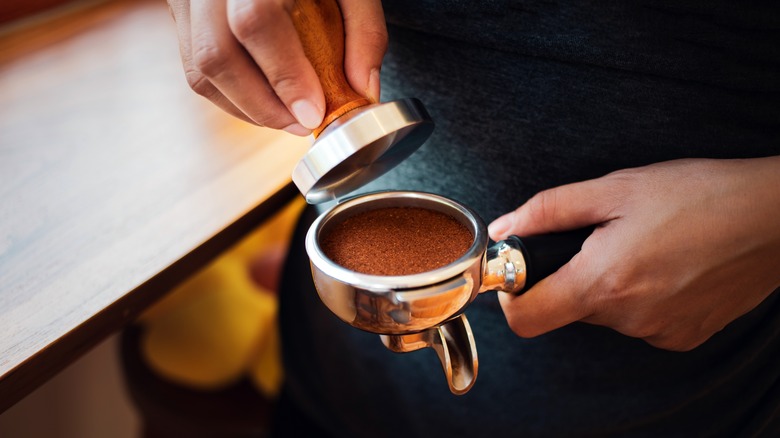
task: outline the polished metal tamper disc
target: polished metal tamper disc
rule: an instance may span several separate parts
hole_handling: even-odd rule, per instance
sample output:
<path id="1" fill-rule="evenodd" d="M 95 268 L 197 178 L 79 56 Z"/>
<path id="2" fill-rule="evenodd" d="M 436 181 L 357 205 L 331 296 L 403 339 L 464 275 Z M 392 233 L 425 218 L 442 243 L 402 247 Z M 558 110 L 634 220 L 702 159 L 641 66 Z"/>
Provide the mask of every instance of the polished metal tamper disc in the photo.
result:
<path id="1" fill-rule="evenodd" d="M 309 204 L 314 204 L 334 200 L 355 190 L 390 170 L 418 149 L 432 133 L 435 124 L 419 100 L 411 98 L 382 103 L 366 105 L 353 110 L 338 118 L 322 131 L 310 149 L 293 170 L 292 179 Z"/>

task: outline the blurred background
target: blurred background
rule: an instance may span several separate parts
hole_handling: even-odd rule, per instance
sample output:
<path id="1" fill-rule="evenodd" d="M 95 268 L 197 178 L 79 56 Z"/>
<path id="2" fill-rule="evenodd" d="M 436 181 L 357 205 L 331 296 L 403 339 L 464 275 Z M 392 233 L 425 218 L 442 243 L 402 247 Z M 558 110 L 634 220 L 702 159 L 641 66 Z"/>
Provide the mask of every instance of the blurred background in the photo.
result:
<path id="1" fill-rule="evenodd" d="M 119 337 L 114 335 L 21 401 L 0 415 L 0 436 L 9 438 L 16 437 L 105 437 L 128 438 L 139 436 L 140 428 L 138 415 L 127 394 L 120 367 L 118 351 Z"/>
<path id="2" fill-rule="evenodd" d="M 0 437 L 136 437 L 139 432 L 139 419 L 126 393 L 118 356 L 119 335 L 114 335 L 21 401 L 0 415 Z M 86 9 L 100 2 L 93 1 L 53 0 L 4 0 L 0 5 L 0 39 L 5 39 L 5 44 L 1 45 L 3 61 L 10 63 L 9 57 L 15 56 L 9 40 L 24 27 L 43 25 L 47 21 L 72 14 L 78 14 L 77 10 Z"/>
<path id="3" fill-rule="evenodd" d="M 303 202 L 289 183 L 290 169 L 308 146 L 308 140 L 250 125 L 229 116 L 188 88 L 180 61 L 175 26 L 164 0 L 5 0 L 0 3 L 0 372 L 0 377 L 9 377 L 23 347 L 60 340 L 83 326 L 92 324 L 79 345 L 69 345 L 55 356 L 69 365 L 0 415 L 0 437 L 266 436 L 273 403 L 282 381 L 276 318 L 275 280 L 293 224 Z M 173 265 L 188 276 L 152 293 L 149 279 Z M 257 200 L 273 195 L 273 200 L 257 214 Z M 121 278 L 103 274 L 118 265 Z"/>

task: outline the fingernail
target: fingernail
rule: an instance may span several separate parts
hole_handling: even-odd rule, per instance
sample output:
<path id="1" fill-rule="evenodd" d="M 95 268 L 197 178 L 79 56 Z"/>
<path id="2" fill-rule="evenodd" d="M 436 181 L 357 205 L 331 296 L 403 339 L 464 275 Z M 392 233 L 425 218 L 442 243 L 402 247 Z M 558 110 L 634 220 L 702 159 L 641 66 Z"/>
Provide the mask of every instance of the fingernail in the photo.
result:
<path id="1" fill-rule="evenodd" d="M 488 227 L 488 231 L 489 235 L 493 238 L 503 238 L 511 225 L 511 218 L 509 215 L 505 215 L 498 218 L 491 223 Z"/>
<path id="2" fill-rule="evenodd" d="M 300 123 L 300 124 L 309 129 L 317 128 L 321 122 L 322 118 L 321 111 L 310 101 L 302 99 L 295 102 L 291 105 L 291 109 L 295 117 Z"/>
<path id="3" fill-rule="evenodd" d="M 282 128 L 284 131 L 294 135 L 300 136 L 304 136 L 308 135 L 311 131 L 298 123 L 294 123 L 289 125 L 284 128 Z"/>
<path id="4" fill-rule="evenodd" d="M 379 102 L 380 96 L 380 74 L 379 69 L 373 68 L 370 73 L 369 78 L 366 94 L 373 102 Z"/>

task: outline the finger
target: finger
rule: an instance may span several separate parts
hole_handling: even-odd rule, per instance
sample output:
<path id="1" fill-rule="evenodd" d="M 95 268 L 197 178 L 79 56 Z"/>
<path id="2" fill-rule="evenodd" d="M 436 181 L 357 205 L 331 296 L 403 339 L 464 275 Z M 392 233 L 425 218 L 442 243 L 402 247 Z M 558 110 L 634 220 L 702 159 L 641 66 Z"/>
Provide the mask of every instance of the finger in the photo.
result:
<path id="1" fill-rule="evenodd" d="M 169 8 L 174 20 L 176 26 L 179 39 L 179 50 L 186 79 L 190 87 L 198 94 L 206 98 L 228 113 L 234 116 L 250 123 L 255 123 L 234 105 L 199 71 L 194 66 L 192 55 L 189 2 L 169 2 Z"/>
<path id="2" fill-rule="evenodd" d="M 381 1 L 353 0 L 339 0 L 343 16 L 345 29 L 345 73 L 350 84 L 354 90 L 378 103 L 380 96 L 380 71 L 383 57 L 387 49 L 388 37 Z"/>
<path id="3" fill-rule="evenodd" d="M 270 1 L 242 0 L 228 0 L 228 22 L 232 31 L 262 71 L 276 95 L 300 124 L 310 129 L 318 128 L 324 116 L 325 100 L 319 79 L 304 52 L 303 47 L 290 15 L 290 10 L 293 2 L 288 1 L 283 5 Z"/>
<path id="4" fill-rule="evenodd" d="M 524 236 L 576 229 L 589 225 L 602 223 L 615 218 L 615 208 L 620 202 L 620 187 L 615 185 L 611 178 L 599 178 L 592 180 L 570 184 L 546 190 L 538 193 L 517 209 L 498 218 L 490 224 L 488 228 L 490 237 L 497 241 L 514 234 Z"/>
<path id="5" fill-rule="evenodd" d="M 185 76 L 188 83 L 192 90 L 204 97 L 228 113 L 249 123 L 257 125 L 258 123 L 245 114 L 234 105 L 201 73 L 196 68 L 187 69 L 187 64 L 185 64 Z"/>
<path id="6" fill-rule="evenodd" d="M 578 255 L 555 273 L 543 279 L 522 295 L 516 296 L 506 293 L 499 293 L 499 300 L 510 327 L 519 337 L 534 337 L 580 320 L 592 314 L 591 306 L 584 293 L 580 278 L 577 274 Z"/>
<path id="7" fill-rule="evenodd" d="M 283 105 L 259 69 L 234 37 L 227 23 L 227 11 L 224 2 L 204 0 L 191 3 L 192 54 L 194 66 L 200 72 L 234 105 L 255 122 L 260 125 L 280 129 L 293 125 L 296 121 Z"/>
<path id="8" fill-rule="evenodd" d="M 646 342 L 652 346 L 657 348 L 671 351 L 682 352 L 690 351 L 707 341 L 714 333 L 710 333 L 706 334 L 697 332 L 695 333 L 688 333 L 684 332 L 667 332 L 642 338 Z"/>

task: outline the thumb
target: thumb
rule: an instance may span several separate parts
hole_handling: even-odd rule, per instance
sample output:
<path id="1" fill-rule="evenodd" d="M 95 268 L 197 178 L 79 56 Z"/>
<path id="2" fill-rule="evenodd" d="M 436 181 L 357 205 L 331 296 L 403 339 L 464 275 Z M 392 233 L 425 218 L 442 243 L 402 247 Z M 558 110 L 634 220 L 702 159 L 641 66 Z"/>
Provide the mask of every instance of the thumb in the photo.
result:
<path id="1" fill-rule="evenodd" d="M 548 332 L 584 318 L 591 314 L 592 306 L 583 284 L 584 277 L 580 273 L 582 259 L 579 254 L 555 273 L 543 279 L 522 295 L 516 296 L 506 293 L 498 293 L 499 301 L 508 323 L 513 332 L 519 336 L 529 338 Z"/>
<path id="2" fill-rule="evenodd" d="M 511 235 L 525 236 L 570 230 L 604 222 L 614 218 L 613 213 L 618 198 L 610 193 L 616 190 L 604 178 L 600 178 L 557 187 L 540 192 L 535 195 L 517 209 L 498 218 L 491 223 L 488 228 L 490 237 L 496 241 L 506 238 Z"/>
<path id="3" fill-rule="evenodd" d="M 379 73 L 381 68 L 382 60 L 387 49 L 388 39 L 387 31 L 381 2 L 377 0 L 339 0 L 344 21 L 345 35 L 345 73 L 350 84 L 355 91 L 374 101 L 379 102 L 380 88 Z"/>

